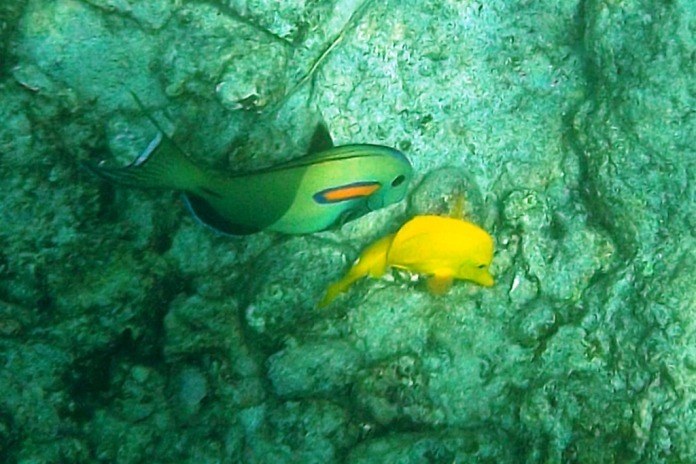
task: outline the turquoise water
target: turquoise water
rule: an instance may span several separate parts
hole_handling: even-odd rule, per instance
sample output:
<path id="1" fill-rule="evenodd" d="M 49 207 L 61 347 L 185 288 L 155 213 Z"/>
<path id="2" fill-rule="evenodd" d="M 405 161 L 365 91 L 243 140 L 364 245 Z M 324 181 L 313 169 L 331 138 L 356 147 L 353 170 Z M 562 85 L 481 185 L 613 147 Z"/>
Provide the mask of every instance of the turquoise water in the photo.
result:
<path id="1" fill-rule="evenodd" d="M 694 281 L 694 6 L 688 1 L 656 2 L 381 2 L 340 0 L 317 2 L 35 0 L 0 3 L 0 162 L 3 223 L 0 234 L 0 461 L 11 463 L 173 462 L 242 463 L 681 463 L 696 462 L 696 304 Z M 222 236 L 196 222 L 172 189 L 139 189 L 110 184 L 83 169 L 83 162 L 123 167 L 138 157 L 157 134 L 153 119 L 197 165 L 237 175 L 305 155 L 318 124 L 325 123 L 335 144 L 372 143 L 399 149 L 411 161 L 414 176 L 405 199 L 326 231 L 301 236 L 265 232 L 239 237 Z M 316 308 L 327 287 L 345 273 L 364 248 L 418 215 L 460 215 L 487 230 L 495 242 L 490 289 L 459 279 L 441 296 L 428 291 L 427 276 L 392 268 L 382 279 L 361 279 L 324 309 Z M 140 109 L 129 92 L 137 94 L 147 111 Z"/>

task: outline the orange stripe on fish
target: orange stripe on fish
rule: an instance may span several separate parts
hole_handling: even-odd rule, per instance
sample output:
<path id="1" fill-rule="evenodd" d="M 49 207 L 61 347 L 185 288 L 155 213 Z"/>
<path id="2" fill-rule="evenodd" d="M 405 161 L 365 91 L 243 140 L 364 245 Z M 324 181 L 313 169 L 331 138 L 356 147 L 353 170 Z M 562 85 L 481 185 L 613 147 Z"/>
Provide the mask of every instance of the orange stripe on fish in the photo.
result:
<path id="1" fill-rule="evenodd" d="M 349 184 L 323 190 L 313 195 L 313 197 L 316 202 L 322 204 L 335 203 L 369 196 L 380 188 L 381 184 L 378 182 L 356 182 Z"/>

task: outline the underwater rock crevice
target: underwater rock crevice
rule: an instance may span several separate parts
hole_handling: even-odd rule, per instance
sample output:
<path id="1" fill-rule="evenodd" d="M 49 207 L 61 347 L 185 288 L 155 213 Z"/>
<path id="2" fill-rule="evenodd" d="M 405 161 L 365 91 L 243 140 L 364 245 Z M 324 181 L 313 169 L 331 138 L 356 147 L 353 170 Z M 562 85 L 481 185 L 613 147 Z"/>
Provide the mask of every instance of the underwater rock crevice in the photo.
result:
<path id="1" fill-rule="evenodd" d="M 29 0 L 17 0 L 19 1 L 0 2 L 0 53 L 2 53 L 2 58 L 0 61 L 0 80 L 4 80 L 5 77 L 10 74 L 12 69 L 19 60 L 12 51 L 11 43 L 14 35 L 19 27 L 21 17 Z"/>
<path id="2" fill-rule="evenodd" d="M 2 405 L 0 405 L 0 455 L 4 456 L 8 463 L 16 461 L 17 455 L 17 449 L 16 445 L 20 442 L 22 438 L 19 430 L 18 430 L 16 422 L 10 410 Z"/>
<path id="3" fill-rule="evenodd" d="M 209 6 L 214 8 L 231 19 L 249 26 L 258 32 L 270 39 L 286 46 L 289 46 L 293 44 L 293 40 L 281 36 L 253 19 L 253 15 L 244 15 L 237 11 L 231 4 L 232 3 L 224 0 L 194 0 L 190 3 L 196 3 Z"/>
<path id="4" fill-rule="evenodd" d="M 112 378 L 112 372 L 120 357 L 132 350 L 126 346 L 132 343 L 129 336 L 125 336 L 109 345 L 73 361 L 69 369 L 64 372 L 63 379 L 74 405 L 71 410 L 66 412 L 67 416 L 79 423 L 87 422 L 91 420 L 95 411 L 98 407 L 107 405 L 111 400 L 110 390 Z"/>
<path id="5" fill-rule="evenodd" d="M 659 464 L 695 461 L 694 422 L 693 212 L 689 160 L 692 10 L 686 0 L 665 3 L 600 1 L 504 3 L 331 1 L 327 2 L 35 0 L 0 7 L 19 27 L 0 25 L 0 44 L 16 69 L 0 86 L 6 123 L 0 129 L 5 223 L 0 234 L 0 336 L 7 369 L 0 370 L 0 454 L 29 462 L 153 461 L 366 463 L 373 462 L 649 462 Z M 342 143 L 409 140 L 409 155 L 424 180 L 412 202 L 315 237 L 288 238 L 259 234 L 239 240 L 218 237 L 196 224 L 168 197 L 113 190 L 76 171 L 76 160 L 102 156 L 124 161 L 143 143 L 129 126 L 146 123 L 123 88 L 124 82 L 142 95 L 149 108 L 166 109 L 191 138 L 183 143 L 191 154 L 236 172 L 293 157 L 307 141 L 309 105 L 317 107 Z M 496 237 L 495 287 L 483 289 L 459 282 L 446 296 L 429 296 L 421 286 L 397 275 L 394 282 L 363 281 L 327 313 L 315 309 L 317 299 L 360 245 L 405 221 L 405 214 L 445 213 L 459 192 L 470 198 L 464 212 Z M 297 81 L 303 86 L 276 115 L 263 114 Z M 366 5 L 374 7 L 356 25 L 347 19 Z M 244 147 L 230 153 L 231 141 L 244 139 Z"/>

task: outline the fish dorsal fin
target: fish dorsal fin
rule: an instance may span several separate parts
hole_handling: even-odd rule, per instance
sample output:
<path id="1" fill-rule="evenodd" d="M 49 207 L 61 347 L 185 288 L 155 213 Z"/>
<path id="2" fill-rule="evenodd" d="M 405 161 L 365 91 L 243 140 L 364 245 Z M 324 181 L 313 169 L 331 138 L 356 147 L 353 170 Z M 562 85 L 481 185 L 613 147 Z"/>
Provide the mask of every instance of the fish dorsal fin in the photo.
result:
<path id="1" fill-rule="evenodd" d="M 307 153 L 309 155 L 322 152 L 328 150 L 334 146 L 333 141 L 324 122 L 323 121 L 318 123 L 313 134 Z"/>
<path id="2" fill-rule="evenodd" d="M 454 195 L 454 202 L 451 208 L 449 216 L 455 219 L 463 219 L 464 213 L 465 197 L 463 193 L 458 193 Z"/>
<path id="3" fill-rule="evenodd" d="M 396 236 L 394 242 L 394 247 L 401 246 L 408 243 L 413 240 L 430 234 L 447 226 L 449 220 L 440 216 L 430 215 L 420 215 L 414 217 L 401 227 Z"/>
<path id="4" fill-rule="evenodd" d="M 470 242 L 467 237 L 479 229 L 472 224 L 460 219 L 433 215 L 416 216 L 406 223 L 397 233 L 389 252 L 389 263 L 401 264 L 407 267 L 413 264 L 426 262 L 432 265 L 437 262 L 450 263 L 458 258 L 463 247 L 466 251 Z M 444 267 L 438 264 L 439 269 Z"/>
<path id="5" fill-rule="evenodd" d="M 335 147 L 316 153 L 311 153 L 303 155 L 297 158 L 254 171 L 254 173 L 261 173 L 277 171 L 295 168 L 302 168 L 324 162 L 329 162 L 341 160 L 349 158 L 368 157 L 373 155 L 369 150 L 370 146 L 366 144 L 360 145 L 344 145 L 339 147 Z"/>

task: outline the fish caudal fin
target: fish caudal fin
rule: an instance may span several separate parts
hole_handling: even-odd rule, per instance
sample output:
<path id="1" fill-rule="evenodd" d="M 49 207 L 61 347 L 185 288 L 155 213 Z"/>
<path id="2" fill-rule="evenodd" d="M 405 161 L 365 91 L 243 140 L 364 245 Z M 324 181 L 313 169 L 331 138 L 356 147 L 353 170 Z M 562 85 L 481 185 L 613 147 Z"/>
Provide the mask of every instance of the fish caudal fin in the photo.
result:
<path id="1" fill-rule="evenodd" d="M 195 188 L 201 175 L 201 170 L 189 160 L 187 156 L 165 135 L 159 132 L 157 136 L 153 139 L 143 153 L 129 166 L 120 168 L 105 167 L 86 162 L 82 163 L 88 170 L 101 177 L 119 184 L 130 186 L 146 188 L 163 188 L 179 190 L 189 190 Z"/>
<path id="2" fill-rule="evenodd" d="M 387 262 L 387 255 L 395 234 L 390 234 L 380 239 L 365 249 L 346 275 L 342 278 L 329 286 L 323 298 L 318 304 L 320 308 L 324 307 L 331 303 L 338 295 L 344 292 L 356 281 L 364 277 L 369 276 L 375 278 L 379 278 L 386 272 Z"/>
<path id="3" fill-rule="evenodd" d="M 347 276 L 330 285 L 327 289 L 322 299 L 318 302 L 318 307 L 322 308 L 328 305 L 340 294 L 346 291 L 350 286 L 354 282 L 347 279 Z"/>

